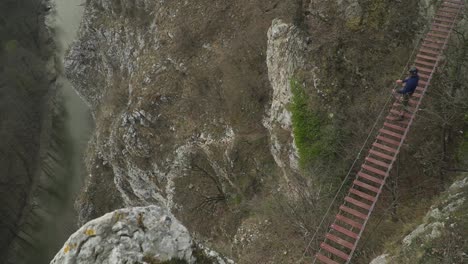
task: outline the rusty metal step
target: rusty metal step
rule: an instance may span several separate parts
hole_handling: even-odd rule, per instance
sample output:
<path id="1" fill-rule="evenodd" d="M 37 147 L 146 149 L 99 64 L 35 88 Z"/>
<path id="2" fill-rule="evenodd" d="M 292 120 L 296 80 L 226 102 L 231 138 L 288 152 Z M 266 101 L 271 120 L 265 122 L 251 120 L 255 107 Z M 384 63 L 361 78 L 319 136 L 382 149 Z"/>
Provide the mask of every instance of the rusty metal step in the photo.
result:
<path id="1" fill-rule="evenodd" d="M 448 34 L 444 34 L 432 33 L 430 32 L 426 34 L 426 36 L 435 37 L 445 39 L 448 37 Z"/>
<path id="2" fill-rule="evenodd" d="M 408 100 L 408 104 L 413 107 L 415 107 L 418 103 L 419 100 L 415 99 L 414 100 L 411 96 L 410 98 L 412 98 Z M 420 90 L 422 93 L 423 88 L 419 88 L 422 90 Z M 399 100 L 396 100 L 396 102 L 399 102 Z"/>
<path id="3" fill-rule="evenodd" d="M 357 200 L 348 196 L 346 198 L 345 196 L 345 201 L 346 201 L 354 205 L 367 210 L 371 210 L 370 209 L 372 206 L 368 204 Z"/>
<path id="4" fill-rule="evenodd" d="M 437 12 L 435 15 L 436 17 L 445 18 L 449 20 L 449 21 L 446 22 L 453 22 L 456 17 L 455 15 L 447 13 L 441 12 Z"/>
<path id="5" fill-rule="evenodd" d="M 336 262 L 325 256 L 319 253 L 318 252 L 315 256 L 316 258 L 317 259 L 325 264 L 341 264 L 337 262 Z"/>
<path id="6" fill-rule="evenodd" d="M 403 107 L 403 105 L 401 103 L 397 102 L 396 101 L 393 105 L 394 107 L 399 108 Z M 415 112 L 416 108 L 411 106 L 409 106 L 405 109 L 411 112 Z"/>
<path id="7" fill-rule="evenodd" d="M 327 233 L 326 236 L 326 238 L 334 242 L 351 250 L 354 250 L 355 247 L 354 244 L 339 237 L 329 233 Z"/>
<path id="8" fill-rule="evenodd" d="M 421 67 L 417 67 L 419 72 L 425 72 L 430 74 L 431 72 L 432 74 L 433 68 L 427 68 L 420 66 Z M 419 50 L 421 51 L 419 52 L 425 52 L 423 51 Z"/>
<path id="9" fill-rule="evenodd" d="M 372 144 L 373 146 L 378 148 L 389 152 L 394 154 L 394 156 L 397 152 L 397 149 L 391 147 L 375 142 Z"/>
<path id="10" fill-rule="evenodd" d="M 403 135 L 398 133 L 393 132 L 386 129 L 380 129 L 379 132 L 383 134 L 397 138 L 401 140 L 403 137 Z"/>
<path id="11" fill-rule="evenodd" d="M 376 137 L 378 138 L 377 139 L 386 143 L 392 144 L 393 145 L 397 145 L 397 146 L 401 144 L 399 143 L 401 142 L 387 138 L 380 135 Z"/>
<path id="12" fill-rule="evenodd" d="M 433 56 L 429 56 L 425 55 L 417 54 L 417 56 L 415 57 L 427 60 L 436 61 L 437 59 L 437 57 Z"/>
<path id="13" fill-rule="evenodd" d="M 398 101 L 396 101 L 392 106 L 395 108 L 399 108 L 403 107 L 402 103 Z M 415 107 L 414 105 L 408 104 L 408 105 L 406 109 L 412 112 L 414 112 L 416 108 Z"/>
<path id="14" fill-rule="evenodd" d="M 438 9 L 437 12 L 443 12 L 447 13 L 454 14 L 454 16 L 458 15 L 459 13 L 458 9 L 453 10 L 455 9 L 453 8 L 442 7 Z"/>
<path id="15" fill-rule="evenodd" d="M 419 73 L 419 77 L 422 78 L 427 79 L 425 80 L 429 80 L 430 75 L 425 74 L 421 73 Z"/>
<path id="16" fill-rule="evenodd" d="M 451 31 L 451 30 L 444 27 L 440 27 L 432 26 L 430 29 L 430 31 L 440 32 L 444 34 L 445 34 L 446 38 L 448 35 Z M 439 34 L 441 33 L 436 33 Z"/>
<path id="17" fill-rule="evenodd" d="M 435 43 L 441 45 L 443 45 L 445 41 L 446 40 L 442 40 L 430 37 L 427 37 L 422 41 L 426 42 Z"/>
<path id="18" fill-rule="evenodd" d="M 343 215 L 337 214 L 336 217 L 336 219 L 344 223 L 348 224 L 353 227 L 360 229 L 362 229 L 362 224 L 355 221 L 344 216 Z"/>
<path id="19" fill-rule="evenodd" d="M 409 123 L 409 121 L 405 119 L 404 120 L 400 120 L 400 119 L 394 116 L 388 115 L 386 118 L 386 120 L 394 122 L 405 125 L 408 125 Z"/>
<path id="20" fill-rule="evenodd" d="M 434 18 L 434 20 L 439 21 L 450 23 L 453 23 L 454 21 L 454 19 L 448 19 L 447 17 L 436 14 Z"/>
<path id="21" fill-rule="evenodd" d="M 424 86 L 428 85 L 428 82 L 423 80 L 421 80 L 420 79 L 419 84 L 421 87 L 426 87 Z"/>
<path id="22" fill-rule="evenodd" d="M 387 122 L 384 122 L 384 126 L 395 130 L 401 131 L 403 132 L 407 130 L 405 129 L 407 128 L 403 127 L 396 125 L 391 124 Z"/>
<path id="23" fill-rule="evenodd" d="M 379 169 L 375 168 L 372 166 L 365 164 L 364 165 L 363 163 L 362 168 L 368 171 L 384 177 L 387 177 L 387 173 L 386 172 Z"/>
<path id="24" fill-rule="evenodd" d="M 350 208 L 343 205 L 342 205 L 338 208 L 342 211 L 345 212 L 362 219 L 364 220 L 367 219 L 367 215 L 360 212 L 356 210 Z"/>
<path id="25" fill-rule="evenodd" d="M 428 62 L 416 59 L 415 62 L 415 64 L 426 65 L 424 66 L 434 67 L 435 63 L 433 62 Z"/>
<path id="26" fill-rule="evenodd" d="M 343 227 L 336 224 L 332 224 L 331 227 L 333 229 L 349 237 L 354 239 L 358 239 L 359 237 L 359 235 Z"/>
<path id="27" fill-rule="evenodd" d="M 360 191 L 352 188 L 351 190 L 350 188 L 350 193 L 351 193 L 367 200 L 372 201 L 370 202 L 375 202 L 376 200 L 376 198 L 375 197 Z"/>
<path id="28" fill-rule="evenodd" d="M 376 159 L 370 157 L 366 157 L 365 160 L 366 161 L 371 164 L 379 166 L 384 168 L 387 169 L 390 167 L 390 164 L 386 163 L 387 162 L 380 161 Z"/>
<path id="29" fill-rule="evenodd" d="M 434 22 L 432 25 L 438 27 L 440 27 L 450 29 L 453 27 L 450 25 L 439 23 Z"/>
<path id="30" fill-rule="evenodd" d="M 398 110 L 391 109 L 390 112 L 391 113 L 396 115 L 399 116 L 401 115 L 401 111 L 396 111 Z M 413 116 L 410 114 L 405 112 L 404 111 L 403 116 L 407 118 L 411 118 Z M 416 93 L 413 93 L 413 95 L 414 97 Z"/>
<path id="31" fill-rule="evenodd" d="M 340 250 L 337 249 L 329 245 L 324 242 L 322 242 L 320 246 L 320 247 L 326 251 L 327 251 L 332 254 L 337 256 L 345 260 L 348 260 L 349 256 L 349 255 Z"/>
<path id="32" fill-rule="evenodd" d="M 383 180 L 378 178 L 374 176 L 369 175 L 361 171 L 359 172 L 358 173 L 358 177 L 363 178 L 367 180 L 375 183 L 380 185 L 383 184 L 384 181 Z"/>
<path id="33" fill-rule="evenodd" d="M 422 47 L 430 48 L 435 49 L 441 50 L 442 49 L 442 45 L 432 43 L 426 42 L 422 42 Z"/>
<path id="34" fill-rule="evenodd" d="M 352 182 L 354 183 L 352 184 L 354 184 L 363 188 L 367 189 L 376 193 L 379 193 L 380 192 L 379 188 L 376 187 L 365 183 L 357 180 L 356 180 Z"/>
<path id="35" fill-rule="evenodd" d="M 392 161 L 395 158 L 391 156 L 380 152 L 372 149 L 369 150 L 370 154 L 371 154 L 377 157 L 388 160 Z"/>
<path id="36" fill-rule="evenodd" d="M 463 10 L 461 10 L 463 7 L 462 5 L 449 3 L 443 3 L 441 6 L 441 8 L 448 8 L 452 9 L 460 10 L 460 12 L 459 15 L 461 15 Z"/>
<path id="37" fill-rule="evenodd" d="M 464 4 L 462 3 L 453 3 L 445 1 L 445 2 L 442 3 L 441 7 L 448 7 L 458 9 L 462 8 Z"/>

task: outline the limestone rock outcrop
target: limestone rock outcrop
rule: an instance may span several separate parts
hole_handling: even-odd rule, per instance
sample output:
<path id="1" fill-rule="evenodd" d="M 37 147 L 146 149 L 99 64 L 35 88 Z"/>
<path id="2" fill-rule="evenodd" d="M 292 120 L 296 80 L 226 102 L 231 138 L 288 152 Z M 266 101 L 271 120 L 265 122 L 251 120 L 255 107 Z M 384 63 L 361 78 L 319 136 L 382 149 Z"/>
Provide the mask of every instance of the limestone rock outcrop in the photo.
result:
<path id="1" fill-rule="evenodd" d="M 303 33 L 295 26 L 284 22 L 278 19 L 274 19 L 268 33 L 267 57 L 268 75 L 273 91 L 271 103 L 270 107 L 263 122 L 270 135 L 270 149 L 276 163 L 283 171 L 283 175 L 287 178 L 291 171 L 299 171 L 297 150 L 294 143 L 294 137 L 292 127 L 291 113 L 288 108 L 292 98 L 292 94 L 290 82 L 297 70 L 303 68 L 306 64 L 305 54 L 307 49 L 306 39 Z"/>
<path id="2" fill-rule="evenodd" d="M 467 199 L 468 195 L 468 177 L 465 176 L 451 185 L 447 192 L 442 195 L 431 208 L 424 218 L 422 223 L 417 226 L 413 231 L 403 238 L 400 245 L 393 251 L 382 255 L 374 259 L 370 264 L 422 263 L 464 263 L 467 257 L 462 245 L 466 244 L 465 238 L 468 234 L 468 229 L 466 222 L 468 219 L 467 213 L 468 203 Z"/>
<path id="3" fill-rule="evenodd" d="M 194 264 L 200 256 L 212 263 L 226 264 L 233 262 L 224 258 L 204 247 L 200 248 L 192 239 L 187 229 L 168 211 L 156 206 L 120 209 L 88 222 L 70 237 L 62 248 L 51 262 L 51 264 L 86 264 L 151 263 L 158 263 L 170 260 L 183 260 L 187 263 Z"/>

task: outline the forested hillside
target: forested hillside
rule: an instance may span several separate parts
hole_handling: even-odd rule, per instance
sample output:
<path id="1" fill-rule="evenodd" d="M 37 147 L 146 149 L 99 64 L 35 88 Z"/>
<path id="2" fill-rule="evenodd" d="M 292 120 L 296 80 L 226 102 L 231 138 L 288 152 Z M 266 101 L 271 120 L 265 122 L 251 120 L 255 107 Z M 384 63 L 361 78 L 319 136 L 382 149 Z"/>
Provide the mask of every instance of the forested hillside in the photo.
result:
<path id="1" fill-rule="evenodd" d="M 45 16 L 48 10 L 46 2 L 34 0 L 1 0 L 0 5 L 0 167 L 0 256 L 1 262 L 6 261 L 7 252 L 14 246 L 13 241 L 17 241 L 27 247 L 31 240 L 27 233 L 19 232 L 23 227 L 23 221 L 33 209 L 31 202 L 32 194 L 39 177 L 39 164 L 41 153 L 41 146 L 48 138 L 50 119 L 50 105 L 51 85 L 54 81 L 53 44 L 50 34 L 45 26 Z"/>

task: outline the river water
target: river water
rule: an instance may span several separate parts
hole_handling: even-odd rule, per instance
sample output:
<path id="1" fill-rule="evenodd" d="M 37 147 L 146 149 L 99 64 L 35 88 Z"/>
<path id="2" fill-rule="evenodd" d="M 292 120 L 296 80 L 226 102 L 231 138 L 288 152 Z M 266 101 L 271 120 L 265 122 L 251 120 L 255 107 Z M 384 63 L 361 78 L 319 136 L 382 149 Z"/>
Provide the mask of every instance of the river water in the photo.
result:
<path id="1" fill-rule="evenodd" d="M 74 208 L 74 202 L 83 183 L 86 173 L 83 160 L 83 155 L 93 126 L 90 112 L 88 107 L 76 93 L 73 88 L 72 84 L 67 80 L 65 76 L 58 76 L 57 83 L 60 88 L 66 113 L 65 120 L 65 125 L 68 141 L 66 157 L 68 167 L 65 171 L 64 175 L 57 175 L 63 178 L 62 193 L 66 193 L 60 199 L 50 200 L 45 206 L 48 211 L 53 213 L 53 217 L 48 219 L 43 225 L 45 227 L 41 232 L 44 236 L 41 249 L 35 263 L 39 264 L 48 263 L 63 245 L 67 238 L 77 229 L 76 222 L 77 217 Z M 71 43 L 75 40 L 84 9 L 84 0 L 50 0 L 55 6 L 55 13 L 52 13 L 56 35 L 56 43 L 58 44 L 57 55 L 62 62 L 66 51 Z"/>

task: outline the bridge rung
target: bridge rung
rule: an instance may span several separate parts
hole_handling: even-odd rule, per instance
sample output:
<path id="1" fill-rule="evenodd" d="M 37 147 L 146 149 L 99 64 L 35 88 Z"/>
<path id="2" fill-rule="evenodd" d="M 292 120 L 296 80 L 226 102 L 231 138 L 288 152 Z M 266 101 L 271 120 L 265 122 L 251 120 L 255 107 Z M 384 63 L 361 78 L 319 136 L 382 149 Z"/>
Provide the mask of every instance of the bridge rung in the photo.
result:
<path id="1" fill-rule="evenodd" d="M 439 15 L 440 14 L 436 14 L 434 18 L 434 20 L 439 21 L 451 23 L 455 22 L 454 21 L 454 19 L 447 19 L 447 17 Z"/>
<path id="2" fill-rule="evenodd" d="M 433 70 L 432 68 L 427 68 L 420 66 L 422 67 L 418 67 L 418 71 L 421 72 L 425 72 L 430 74 Z M 420 50 L 420 51 L 420 52 L 424 52 L 428 53 L 429 52 L 423 51 L 423 49 Z M 437 54 L 439 53 L 433 52 Z"/>
<path id="3" fill-rule="evenodd" d="M 404 109 L 411 112 L 415 112 L 416 108 L 412 106 L 408 106 L 405 108 Z M 397 102 L 396 101 L 393 105 L 393 107 L 403 107 L 403 105 L 401 103 Z M 402 130 L 396 129 L 400 131 Z"/>
<path id="4" fill-rule="evenodd" d="M 410 105 L 412 105 L 416 106 L 419 102 L 419 100 L 413 99 L 409 99 L 409 101 L 408 101 Z M 422 88 L 421 86 L 420 88 L 424 90 L 423 86 Z"/>
<path id="5" fill-rule="evenodd" d="M 326 236 L 326 238 L 334 242 L 347 248 L 351 250 L 354 250 L 354 244 L 347 241 L 337 236 L 333 235 L 329 233 L 327 233 Z"/>
<path id="6" fill-rule="evenodd" d="M 439 56 L 439 53 L 436 51 L 430 49 L 424 48 L 422 48 L 424 47 L 420 48 L 419 52 L 426 53 L 434 55 Z M 433 69 L 430 69 L 430 73 L 432 70 Z M 421 70 L 420 67 L 419 70 Z"/>
<path id="7" fill-rule="evenodd" d="M 422 96 L 422 94 L 420 93 L 413 93 L 413 95 L 412 96 L 417 98 L 421 98 Z"/>
<path id="8" fill-rule="evenodd" d="M 395 130 L 402 131 L 402 132 L 406 131 L 406 128 L 404 127 L 400 127 L 402 126 L 395 125 L 385 122 L 384 121 L 384 126 L 391 128 Z"/>
<path id="9" fill-rule="evenodd" d="M 384 182 L 383 180 L 367 174 L 362 172 L 361 170 L 359 173 L 358 171 L 358 176 L 367 180 L 371 181 L 380 185 Z"/>
<path id="10" fill-rule="evenodd" d="M 456 17 L 456 16 L 452 14 L 448 14 L 443 12 L 438 12 L 434 15 L 437 17 L 447 19 L 449 20 L 444 22 L 453 22 Z"/>
<path id="11" fill-rule="evenodd" d="M 453 26 L 445 24 L 439 23 L 434 23 L 431 25 L 438 27 L 446 28 L 450 30 L 452 27 Z"/>
<path id="12" fill-rule="evenodd" d="M 379 132 L 384 134 L 387 135 L 397 138 L 401 140 L 403 137 L 403 135 L 398 133 L 393 132 L 385 129 L 380 129 Z"/>
<path id="13" fill-rule="evenodd" d="M 450 8 L 444 7 L 440 7 L 442 8 L 438 9 L 438 12 L 442 12 L 446 13 L 453 14 L 454 17 L 456 17 L 458 13 L 458 10 L 454 10 Z"/>
<path id="14" fill-rule="evenodd" d="M 379 193 L 380 191 L 380 189 L 376 187 L 365 183 L 357 180 L 355 180 L 354 179 L 353 184 L 361 187 L 367 189 L 376 193 Z"/>
<path id="15" fill-rule="evenodd" d="M 367 215 L 364 214 L 356 210 L 350 208 L 343 205 L 341 205 L 339 209 L 350 214 L 355 216 L 364 220 L 367 219 Z"/>
<path id="16" fill-rule="evenodd" d="M 362 208 L 368 210 L 370 210 L 371 206 L 371 205 L 368 204 L 357 200 L 348 196 L 346 198 L 345 196 L 345 201 L 346 201 L 354 205 Z"/>
<path id="17" fill-rule="evenodd" d="M 437 57 L 435 56 L 429 56 L 425 55 L 417 54 L 417 58 L 425 59 L 427 60 L 436 61 L 437 59 Z"/>
<path id="18" fill-rule="evenodd" d="M 444 2 L 443 2 L 441 6 L 441 8 L 447 8 L 456 9 L 456 10 L 460 9 L 460 6 L 454 5 L 450 5 L 450 3 Z"/>
<path id="19" fill-rule="evenodd" d="M 427 74 L 420 73 L 419 76 L 421 78 L 429 79 L 430 75 L 425 75 Z"/>
<path id="20" fill-rule="evenodd" d="M 463 4 L 450 2 L 444 2 L 442 5 L 442 7 L 447 8 L 458 9 L 463 8 Z"/>
<path id="21" fill-rule="evenodd" d="M 316 259 L 317 259 L 322 262 L 326 264 L 341 264 L 339 263 L 334 261 L 323 255 L 319 253 L 318 253 L 315 255 Z"/>
<path id="22" fill-rule="evenodd" d="M 439 32 L 436 34 L 444 33 L 442 34 L 447 34 L 447 36 L 450 32 L 450 30 L 449 29 L 436 27 L 432 26 L 434 27 L 431 27 L 430 31 L 435 32 Z"/>
<path id="23" fill-rule="evenodd" d="M 324 242 L 322 243 L 321 243 L 320 247 L 325 250 L 332 254 L 337 256 L 345 260 L 348 260 L 349 256 L 349 255 L 329 245 Z"/>
<path id="24" fill-rule="evenodd" d="M 377 157 L 388 160 L 392 161 L 394 158 L 394 157 L 380 152 L 372 149 L 369 150 L 370 154 L 371 154 Z"/>
<path id="25" fill-rule="evenodd" d="M 395 154 L 397 153 L 397 149 L 375 142 L 374 144 L 373 142 L 373 146 L 374 146 L 381 149 Z"/>
<path id="26" fill-rule="evenodd" d="M 370 163 L 383 167 L 387 169 L 392 165 L 375 159 L 374 158 L 366 157 L 365 160 Z"/>
<path id="27" fill-rule="evenodd" d="M 442 46 L 440 45 L 427 42 L 423 42 L 421 45 L 424 47 L 431 48 L 439 50 L 442 50 Z"/>
<path id="28" fill-rule="evenodd" d="M 390 112 L 391 113 L 396 115 L 399 116 L 401 115 L 401 112 L 393 109 L 391 109 Z M 412 115 L 408 113 L 405 112 L 404 115 L 405 117 L 410 118 L 412 117 Z M 417 94 L 415 93 L 412 95 L 414 96 Z"/>
<path id="29" fill-rule="evenodd" d="M 397 118 L 393 116 L 388 115 L 386 118 L 386 120 L 387 120 L 400 123 L 405 125 L 409 125 L 409 121 L 407 120 L 400 120 Z"/>
<path id="30" fill-rule="evenodd" d="M 399 143 L 401 142 L 397 141 L 390 139 L 387 138 L 382 136 L 377 136 L 377 139 L 393 145 L 399 146 L 401 144 Z"/>
<path id="31" fill-rule="evenodd" d="M 442 45 L 446 42 L 443 40 L 438 39 L 431 37 L 427 37 L 425 38 L 424 39 L 425 42 L 436 43 Z"/>
<path id="32" fill-rule="evenodd" d="M 342 215 L 338 214 L 336 215 L 336 219 L 340 221 L 350 225 L 356 228 L 361 229 L 362 229 L 362 224 L 359 223 Z"/>
<path id="33" fill-rule="evenodd" d="M 415 62 L 415 64 L 426 65 L 424 66 L 432 67 L 436 64 L 432 62 L 428 62 L 416 59 Z"/>
<path id="34" fill-rule="evenodd" d="M 384 177 L 387 177 L 387 172 L 377 169 L 369 165 L 365 164 L 364 165 L 363 163 L 362 168 L 370 172 L 380 175 Z"/>
<path id="35" fill-rule="evenodd" d="M 350 193 L 354 194 L 362 198 L 363 198 L 372 202 L 375 202 L 376 200 L 376 198 L 375 197 L 360 191 L 352 188 L 351 190 L 350 188 Z"/>
<path id="36" fill-rule="evenodd" d="M 359 238 L 359 235 L 347 229 L 336 224 L 332 224 L 331 227 L 333 229 L 343 234 L 352 238 L 357 239 Z"/>

